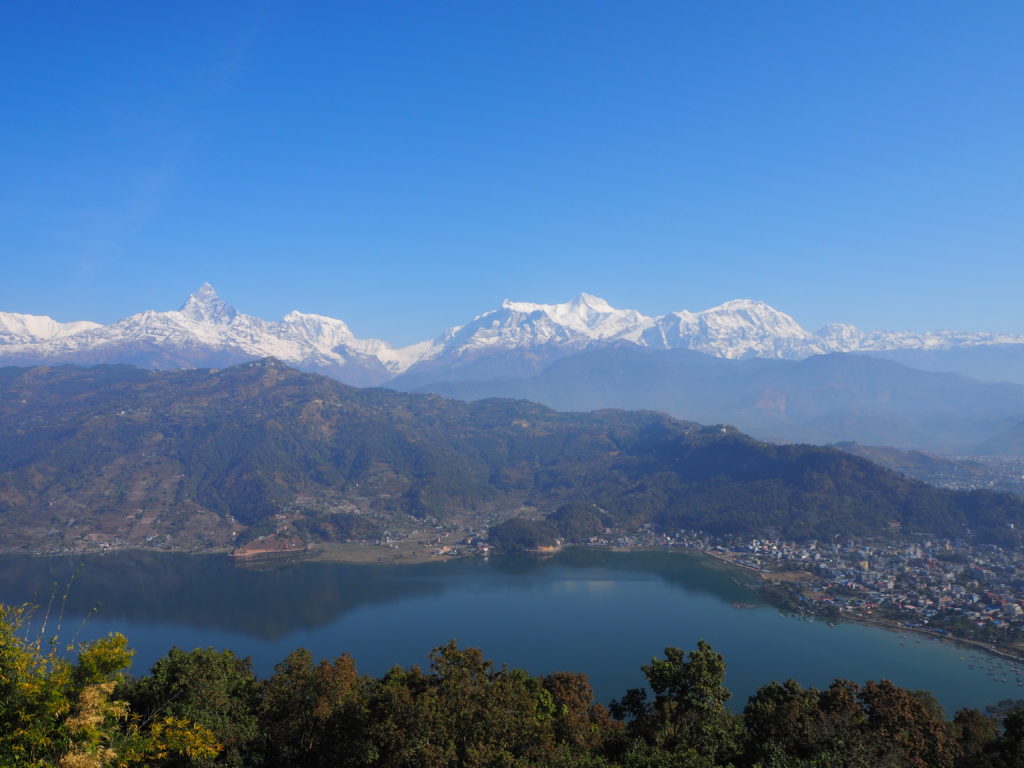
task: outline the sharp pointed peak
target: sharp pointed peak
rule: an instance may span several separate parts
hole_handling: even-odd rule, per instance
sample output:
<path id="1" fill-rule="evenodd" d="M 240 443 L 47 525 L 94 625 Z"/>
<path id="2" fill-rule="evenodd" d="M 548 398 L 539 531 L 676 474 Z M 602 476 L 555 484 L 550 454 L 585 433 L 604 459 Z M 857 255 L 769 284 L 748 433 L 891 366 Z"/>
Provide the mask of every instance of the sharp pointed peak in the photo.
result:
<path id="1" fill-rule="evenodd" d="M 191 293 L 179 311 L 188 318 L 197 322 L 209 322 L 223 324 L 228 323 L 238 315 L 237 311 L 221 299 L 212 285 L 208 281 L 204 283 Z"/>
<path id="2" fill-rule="evenodd" d="M 206 301 L 212 299 L 218 299 L 219 297 L 215 289 L 211 283 L 208 282 L 204 282 L 186 298 L 186 304 L 190 300 Z"/>

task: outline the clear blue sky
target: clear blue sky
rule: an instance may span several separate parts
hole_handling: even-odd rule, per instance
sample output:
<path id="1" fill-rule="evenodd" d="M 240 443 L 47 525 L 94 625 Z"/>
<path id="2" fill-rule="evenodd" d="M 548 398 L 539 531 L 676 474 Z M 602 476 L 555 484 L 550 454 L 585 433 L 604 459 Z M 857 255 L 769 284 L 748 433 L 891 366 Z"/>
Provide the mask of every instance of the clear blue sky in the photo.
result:
<path id="1" fill-rule="evenodd" d="M 412 342 L 495 306 L 503 299 L 555 302 L 584 290 L 649 314 L 704 308 L 738 296 L 765 300 L 812 329 L 827 321 L 848 321 L 866 328 L 951 328 L 1024 333 L 1024 9 L 1020 2 L 761 2 L 439 1 L 115 3 L 8 3 L 0 27 L 0 310 L 109 322 L 142 309 L 172 309 L 206 279 L 240 310 L 274 320 L 293 308 L 341 317 L 360 335 Z"/>

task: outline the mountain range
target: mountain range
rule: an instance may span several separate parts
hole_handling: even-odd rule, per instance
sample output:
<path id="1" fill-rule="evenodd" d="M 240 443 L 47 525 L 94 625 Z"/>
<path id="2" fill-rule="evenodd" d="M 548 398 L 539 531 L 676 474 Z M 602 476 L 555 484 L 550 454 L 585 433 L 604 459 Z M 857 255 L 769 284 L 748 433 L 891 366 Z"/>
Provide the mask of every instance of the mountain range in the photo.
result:
<path id="1" fill-rule="evenodd" d="M 718 358 L 687 350 L 652 350 L 627 343 L 566 356 L 531 376 L 430 382 L 417 389 L 466 400 L 500 397 L 530 400 L 561 410 L 592 410 L 601 408 L 652 409 L 702 423 L 728 423 L 762 440 L 824 444 L 846 441 L 950 453 L 1024 453 L 1023 430 L 1018 426 L 1024 418 L 1024 385 L 983 382 L 959 374 L 922 371 L 891 361 L 864 355 L 834 353 L 793 360 L 753 358 L 740 360 Z"/>
<path id="2" fill-rule="evenodd" d="M 603 299 L 584 293 L 563 304 L 540 304 L 510 301 L 421 343 L 399 348 L 379 339 L 358 339 L 342 320 L 295 311 L 274 322 L 241 313 L 221 299 L 210 284 L 204 284 L 175 311 L 144 311 L 108 325 L 85 322 L 59 323 L 45 316 L 0 313 L 0 365 L 129 363 L 150 369 L 216 367 L 272 356 L 305 371 L 322 373 L 354 386 L 391 383 L 406 390 L 433 381 L 531 375 L 564 356 L 619 343 L 650 349 L 685 349 L 724 359 L 763 358 L 793 360 L 834 352 L 879 354 L 919 367 L 975 374 L 982 367 L 988 379 L 1024 382 L 1024 336 L 940 331 L 925 333 L 897 332 L 866 332 L 846 324 L 831 324 L 811 334 L 791 317 L 759 301 L 739 299 L 699 312 L 681 311 L 654 318 L 634 310 L 613 308 Z"/>
<path id="3" fill-rule="evenodd" d="M 145 311 L 108 325 L 85 322 L 59 323 L 47 317 L 0 313 L 0 365 L 129 364 L 149 369 L 221 368 L 271 356 L 303 371 L 324 374 L 353 386 L 381 386 L 466 399 L 505 397 L 533 400 L 561 410 L 616 408 L 660 410 L 682 419 L 705 423 L 729 423 L 762 440 L 827 444 L 847 441 L 955 454 L 990 453 L 1024 455 L 1024 337 L 939 331 L 925 334 L 866 332 L 838 323 L 811 334 L 789 316 L 759 301 L 737 300 L 700 312 L 681 311 L 658 317 L 612 307 L 603 300 L 585 293 L 566 303 L 549 305 L 510 301 L 432 339 L 400 348 L 381 340 L 357 338 L 342 320 L 294 311 L 274 322 L 238 312 L 205 283 L 175 311 Z"/>
<path id="4" fill-rule="evenodd" d="M 1024 523 L 1024 501 L 1001 493 L 944 491 L 892 473 L 862 458 L 832 448 L 765 444 L 722 425 L 705 427 L 653 412 L 599 411 L 584 414 L 560 413 L 530 402 L 494 399 L 471 403 L 375 388 L 355 388 L 266 359 L 220 370 L 147 371 L 127 366 L 0 367 L 0 548 L 56 551 L 113 541 L 117 546 L 228 547 L 238 534 L 289 525 L 307 539 L 336 540 L 378 535 L 395 515 L 425 520 L 461 519 L 468 528 L 527 509 L 573 526 L 682 528 L 737 534 L 779 533 L 797 539 L 905 531 L 957 537 L 970 530 L 986 541 L 1015 539 Z"/>

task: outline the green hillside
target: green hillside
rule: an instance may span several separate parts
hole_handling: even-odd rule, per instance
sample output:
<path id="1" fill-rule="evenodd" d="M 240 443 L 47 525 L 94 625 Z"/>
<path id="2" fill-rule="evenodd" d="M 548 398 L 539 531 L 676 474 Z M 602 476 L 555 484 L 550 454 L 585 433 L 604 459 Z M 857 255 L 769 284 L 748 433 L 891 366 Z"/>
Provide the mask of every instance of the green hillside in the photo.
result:
<path id="1" fill-rule="evenodd" d="M 957 536 L 970 529 L 986 539 L 1005 539 L 1024 523 L 1024 501 L 1000 494 L 945 492 L 899 476 L 857 457 L 830 448 L 763 444 L 727 427 L 704 427 L 652 412 L 560 413 L 529 402 L 493 399 L 469 403 L 379 389 L 356 389 L 267 360 L 221 370 L 150 372 L 122 366 L 1 369 L 0 387 L 0 547 L 34 547 L 72 528 L 77 535 L 118 532 L 127 543 L 142 545 L 168 535 L 209 546 L 226 546 L 234 533 L 267 529 L 285 509 L 303 518 L 302 532 L 311 538 L 357 538 L 379 525 L 380 514 L 442 519 L 458 516 L 507 516 L 525 507 L 541 517 L 570 503 L 597 506 L 603 519 L 627 527 L 647 522 L 663 528 L 697 528 L 716 533 L 778 533 L 795 538 L 902 531 Z M 594 524 L 577 513 L 561 524 L 578 531 Z"/>

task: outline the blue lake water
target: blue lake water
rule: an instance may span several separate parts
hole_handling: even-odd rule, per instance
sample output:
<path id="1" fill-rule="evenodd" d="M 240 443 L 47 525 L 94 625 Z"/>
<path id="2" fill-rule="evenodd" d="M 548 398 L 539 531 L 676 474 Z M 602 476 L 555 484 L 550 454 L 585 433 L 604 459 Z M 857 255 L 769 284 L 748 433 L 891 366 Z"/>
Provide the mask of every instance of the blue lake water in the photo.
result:
<path id="1" fill-rule="evenodd" d="M 963 706 L 982 707 L 1006 698 L 1024 698 L 1024 691 L 1005 662 L 952 644 L 851 623 L 835 625 L 790 617 L 761 602 L 736 571 L 684 553 L 571 550 L 550 558 L 506 557 L 397 566 L 296 562 L 258 568 L 236 566 L 224 557 L 131 552 L 76 558 L 0 557 L 0 603 L 51 603 L 48 633 L 60 619 L 62 640 L 87 640 L 116 630 L 125 634 L 137 654 L 133 672 L 142 673 L 172 646 L 229 648 L 252 659 L 258 674 L 265 675 L 295 647 L 305 647 L 324 659 L 350 652 L 362 673 L 380 675 L 393 665 L 426 665 L 429 650 L 454 638 L 460 645 L 481 647 L 490 659 L 539 674 L 562 670 L 586 672 L 603 703 L 644 682 L 640 667 L 669 645 L 689 649 L 703 638 L 725 656 L 734 706 L 739 707 L 762 683 L 789 678 L 822 688 L 839 676 L 859 682 L 884 678 L 904 687 L 931 690 L 950 713 Z"/>

